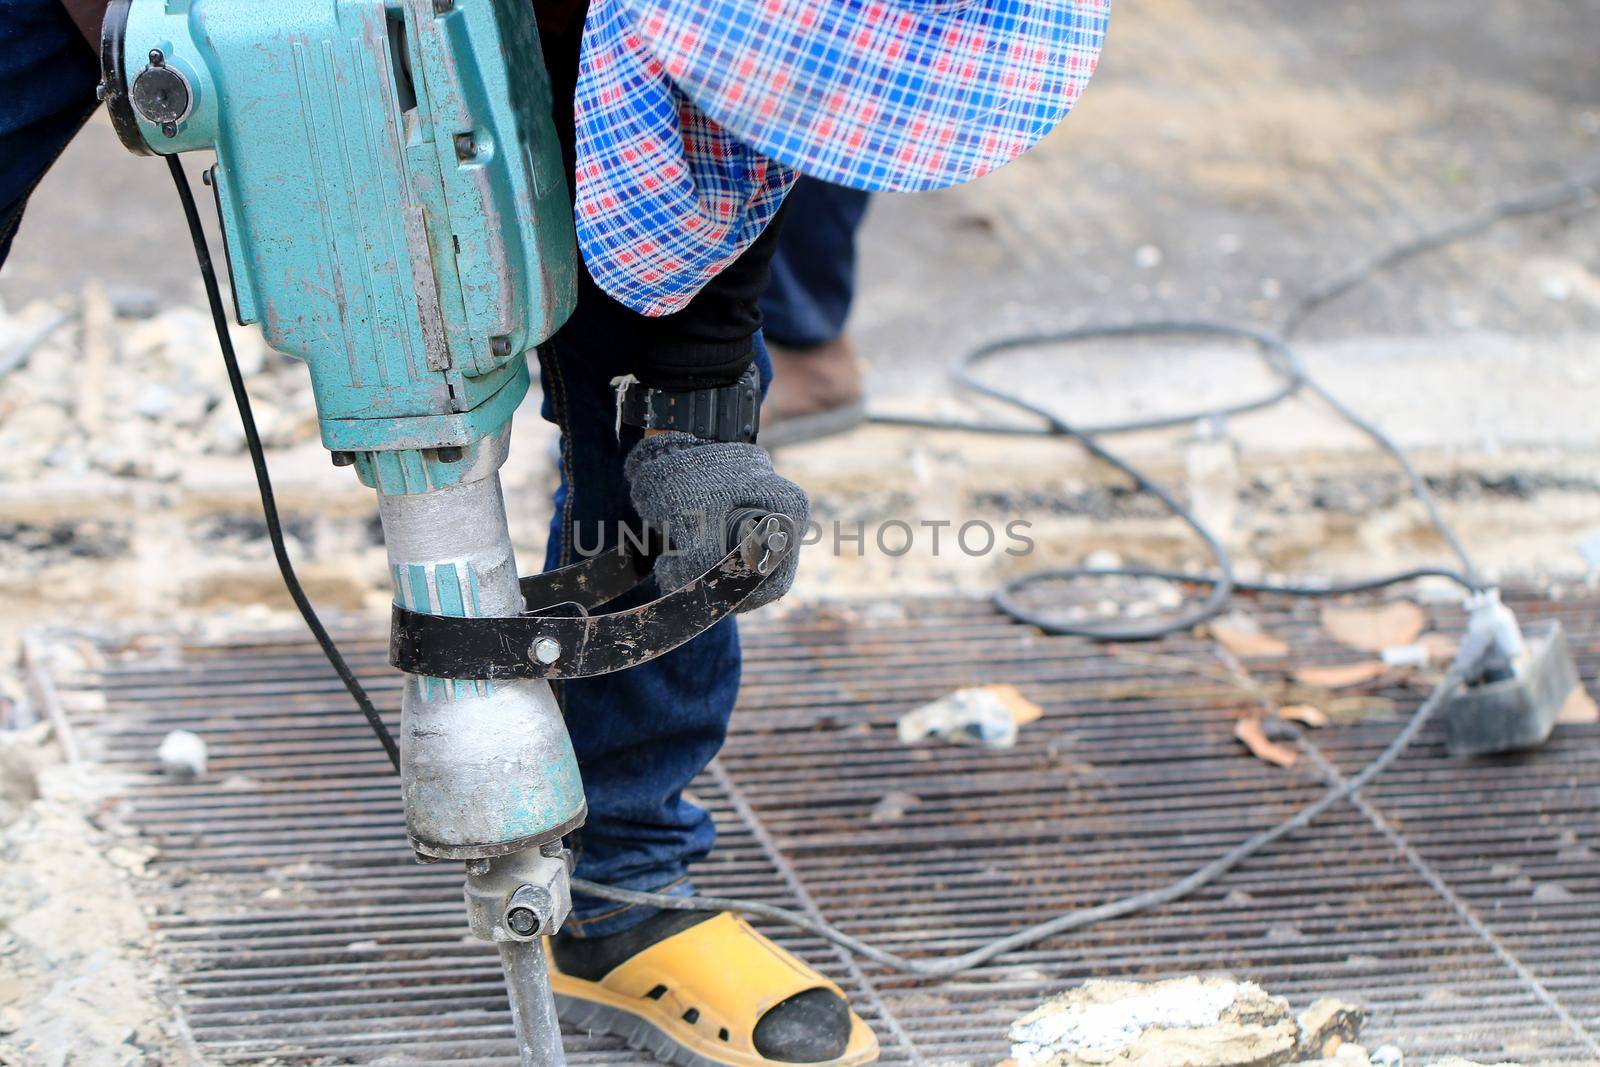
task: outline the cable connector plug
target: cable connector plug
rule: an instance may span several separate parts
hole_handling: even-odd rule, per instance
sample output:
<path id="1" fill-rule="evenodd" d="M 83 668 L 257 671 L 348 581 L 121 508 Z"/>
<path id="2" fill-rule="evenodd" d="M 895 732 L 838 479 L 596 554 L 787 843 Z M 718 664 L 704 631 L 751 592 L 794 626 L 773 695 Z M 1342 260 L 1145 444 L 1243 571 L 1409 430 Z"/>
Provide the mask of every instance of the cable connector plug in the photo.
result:
<path id="1" fill-rule="evenodd" d="M 1471 684 L 1499 681 L 1514 677 L 1519 667 L 1527 664 L 1528 646 L 1514 613 L 1504 605 L 1498 588 L 1490 587 L 1469 595 L 1463 605 L 1467 615 L 1467 633 L 1462 647 L 1481 646 L 1477 669 L 1471 676 Z"/>

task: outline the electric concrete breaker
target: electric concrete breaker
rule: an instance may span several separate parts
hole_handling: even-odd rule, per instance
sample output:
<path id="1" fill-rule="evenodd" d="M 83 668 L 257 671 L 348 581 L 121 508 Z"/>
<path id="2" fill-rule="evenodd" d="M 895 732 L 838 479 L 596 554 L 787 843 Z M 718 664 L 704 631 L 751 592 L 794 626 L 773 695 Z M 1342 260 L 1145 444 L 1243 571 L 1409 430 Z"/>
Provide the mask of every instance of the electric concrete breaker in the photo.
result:
<path id="1" fill-rule="evenodd" d="M 560 327 L 575 302 L 575 240 L 541 55 L 529 0 L 114 0 L 103 28 L 103 96 L 121 141 L 137 154 L 215 151 L 207 178 L 222 222 L 238 321 L 260 324 L 269 345 L 308 364 L 325 447 L 376 491 L 395 592 L 391 661 L 407 673 L 401 712 L 400 764 L 408 837 L 420 861 L 464 861 L 469 926 L 500 949 L 525 1065 L 564 1062 L 540 938 L 557 930 L 570 910 L 569 861 L 561 837 L 584 822 L 586 802 L 570 741 L 547 679 L 589 676 L 625 668 L 677 647 L 730 613 L 799 542 L 790 519 L 748 511 L 729 518 L 729 554 L 702 578 L 640 607 L 608 614 L 593 611 L 647 577 L 658 542 L 645 537 L 562 571 L 519 581 L 497 471 L 506 457 L 512 415 L 530 385 L 526 353 Z"/>

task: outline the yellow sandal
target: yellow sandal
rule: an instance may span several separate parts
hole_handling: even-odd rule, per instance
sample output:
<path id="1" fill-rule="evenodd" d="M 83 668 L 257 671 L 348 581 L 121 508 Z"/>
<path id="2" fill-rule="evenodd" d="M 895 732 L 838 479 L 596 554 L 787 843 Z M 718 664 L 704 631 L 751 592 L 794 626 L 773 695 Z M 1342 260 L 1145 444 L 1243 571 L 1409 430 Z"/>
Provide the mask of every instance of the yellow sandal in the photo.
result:
<path id="1" fill-rule="evenodd" d="M 838 987 L 731 913 L 722 913 L 641 950 L 595 982 L 562 973 L 545 945 L 558 1012 L 562 1021 L 574 1027 L 619 1036 L 632 1047 L 678 1067 L 770 1067 L 781 1062 L 762 1057 L 752 1039 L 757 1024 L 770 1009 L 801 992 L 822 987 L 845 999 Z M 844 1053 L 837 1058 L 805 1067 L 858 1067 L 878 1060 L 878 1039 L 852 1010 L 850 1036 Z"/>

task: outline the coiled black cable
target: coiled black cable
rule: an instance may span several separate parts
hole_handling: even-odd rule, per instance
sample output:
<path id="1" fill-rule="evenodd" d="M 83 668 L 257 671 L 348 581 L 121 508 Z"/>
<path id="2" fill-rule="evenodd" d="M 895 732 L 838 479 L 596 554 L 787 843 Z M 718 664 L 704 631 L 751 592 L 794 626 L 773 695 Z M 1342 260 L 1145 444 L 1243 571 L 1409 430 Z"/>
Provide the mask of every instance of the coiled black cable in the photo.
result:
<path id="1" fill-rule="evenodd" d="M 988 343 L 962 357 L 951 370 L 956 386 L 1041 420 L 1042 426 L 877 414 L 870 420 L 879 424 L 1016 436 L 1058 436 L 1074 438 L 1095 457 L 1117 469 L 1191 529 L 1213 559 L 1214 573 L 1198 574 L 1143 567 L 1049 569 L 1007 581 L 993 596 L 997 607 L 1012 618 L 1048 632 L 1112 641 L 1149 640 L 1184 631 L 1225 611 L 1235 590 L 1303 597 L 1325 597 L 1380 589 L 1426 576 L 1449 579 L 1472 593 L 1486 586 L 1466 547 L 1442 514 L 1432 490 L 1401 447 L 1380 428 L 1360 415 L 1310 375 L 1290 341 L 1316 312 L 1400 264 L 1479 235 L 1500 222 L 1573 206 L 1600 193 L 1600 171 L 1501 201 L 1473 215 L 1399 244 L 1314 288 L 1289 310 L 1278 333 L 1208 321 L 1165 320 L 1014 335 Z M 1318 585 L 1239 581 L 1229 556 L 1214 534 L 1174 494 L 1097 439 L 1105 436 L 1159 430 L 1263 410 L 1305 392 L 1315 397 L 1393 458 L 1444 544 L 1456 558 L 1459 569 L 1429 567 L 1334 584 Z M 1270 370 L 1282 379 L 1277 388 L 1256 399 L 1148 418 L 1088 426 L 1076 425 L 1021 393 L 986 382 L 976 368 L 1002 354 L 1046 346 L 1099 340 L 1183 336 L 1237 338 L 1255 343 Z M 1108 577 L 1159 579 L 1209 588 L 1209 593 L 1198 606 L 1173 618 L 1145 623 L 1070 624 L 1025 604 L 1024 595 L 1044 584 Z"/>

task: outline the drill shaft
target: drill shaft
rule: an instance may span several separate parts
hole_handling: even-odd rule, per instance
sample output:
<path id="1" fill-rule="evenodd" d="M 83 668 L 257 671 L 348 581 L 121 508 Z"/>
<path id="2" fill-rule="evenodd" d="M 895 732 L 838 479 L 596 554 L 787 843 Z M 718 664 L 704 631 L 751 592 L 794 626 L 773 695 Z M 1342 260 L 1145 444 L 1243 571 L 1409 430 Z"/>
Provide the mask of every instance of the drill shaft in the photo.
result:
<path id="1" fill-rule="evenodd" d="M 526 942 L 499 942 L 499 949 L 519 1045 L 521 1067 L 564 1067 L 565 1061 L 543 947 L 538 941 Z"/>

